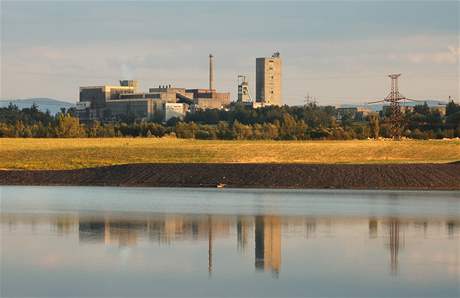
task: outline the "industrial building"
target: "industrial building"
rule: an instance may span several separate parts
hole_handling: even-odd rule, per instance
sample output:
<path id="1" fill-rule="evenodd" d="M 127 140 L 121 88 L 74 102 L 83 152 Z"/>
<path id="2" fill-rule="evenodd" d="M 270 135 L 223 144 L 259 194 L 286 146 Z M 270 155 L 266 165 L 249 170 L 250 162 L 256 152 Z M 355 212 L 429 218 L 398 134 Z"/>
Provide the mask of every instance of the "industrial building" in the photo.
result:
<path id="1" fill-rule="evenodd" d="M 265 105 L 273 105 L 282 106 L 282 97 L 281 90 L 282 86 L 281 81 L 281 73 L 282 63 L 281 58 L 279 52 L 275 52 L 271 57 L 259 58 L 256 59 L 256 102 Z"/>
<path id="2" fill-rule="evenodd" d="M 350 120 L 351 119 L 358 121 L 362 121 L 370 115 L 373 114 L 379 114 L 369 109 L 362 107 L 340 107 L 336 108 L 337 113 L 336 118 L 337 116 L 337 120 L 341 121 L 343 118 L 348 116 Z"/>
<path id="3" fill-rule="evenodd" d="M 256 58 L 256 95 L 254 100 L 250 94 L 249 89 L 249 83 L 246 75 L 238 75 L 238 81 L 237 102 L 242 103 L 253 108 L 258 108 L 273 105 L 282 106 L 282 92 L 281 73 L 282 63 L 280 53 L 276 52 L 270 57 Z"/>
<path id="4" fill-rule="evenodd" d="M 252 99 L 249 90 L 249 84 L 245 75 L 238 75 L 238 94 L 237 101 L 240 102 L 248 104 L 248 103 L 252 103 Z"/>
<path id="5" fill-rule="evenodd" d="M 230 93 L 226 92 L 217 92 L 214 88 L 214 67 L 213 56 L 209 55 L 209 89 L 190 89 L 173 87 L 170 85 L 162 85 L 153 88 L 149 88 L 149 92 L 139 92 L 138 88 L 139 86 L 138 81 L 132 80 L 121 80 L 119 86 L 114 86 L 108 85 L 98 86 L 80 87 L 79 103 L 77 101 L 77 114 L 82 122 L 89 122 L 94 120 L 103 121 L 111 121 L 127 117 L 133 117 L 137 120 L 148 120 L 167 121 L 173 117 L 184 118 L 186 111 L 193 111 L 202 109 L 217 108 L 222 108 L 226 106 L 230 103 Z"/>
<path id="6" fill-rule="evenodd" d="M 172 103 L 177 104 L 182 98 L 186 98 L 190 104 L 194 100 L 188 97 L 184 89 L 161 86 L 158 88 L 153 88 L 147 93 L 141 93 L 137 91 L 138 81 L 120 81 L 120 86 L 114 86 L 106 85 L 102 86 L 80 87 L 80 92 L 79 101 L 77 104 L 77 112 L 79 117 L 82 122 L 86 122 L 94 120 L 105 121 L 113 120 L 128 116 L 132 116 L 136 119 L 153 119 L 155 115 L 163 115 L 163 120 L 167 121 L 165 112 L 168 105 Z M 187 107 L 185 103 L 180 103 L 184 114 Z"/>
<path id="7" fill-rule="evenodd" d="M 115 121 L 128 117 L 137 120 L 153 120 L 165 122 L 174 117 L 183 118 L 187 112 L 193 112 L 197 110 L 212 109 L 222 109 L 230 104 L 230 92 L 217 92 L 214 86 L 214 57 L 210 53 L 209 58 L 209 88 L 180 88 L 169 85 L 160 85 L 156 87 L 149 88 L 148 92 L 139 92 L 139 82 L 135 80 L 121 80 L 119 86 L 109 85 L 80 87 L 79 102 L 77 102 L 77 114 L 82 122 L 90 122 L 94 120 L 103 121 Z M 256 95 L 254 100 L 249 94 L 249 84 L 245 76 L 239 76 L 238 87 L 238 97 L 237 101 L 242 102 L 255 108 L 273 105 L 282 106 L 281 86 L 281 69 L 282 63 L 280 55 L 277 51 L 270 57 L 256 58 Z"/>

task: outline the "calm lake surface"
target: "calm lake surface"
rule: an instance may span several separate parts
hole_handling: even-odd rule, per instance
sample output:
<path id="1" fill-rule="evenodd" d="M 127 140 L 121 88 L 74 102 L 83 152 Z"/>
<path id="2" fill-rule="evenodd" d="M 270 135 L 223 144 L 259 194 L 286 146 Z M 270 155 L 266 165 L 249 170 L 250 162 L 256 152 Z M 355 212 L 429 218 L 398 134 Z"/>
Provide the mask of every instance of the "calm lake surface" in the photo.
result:
<path id="1" fill-rule="evenodd" d="M 110 296 L 170 296 L 201 297 L 205 296 L 322 297 L 460 297 L 460 192 L 340 191 L 193 189 L 71 187 L 2 187 L 0 191 L 1 205 L 1 297 L 34 296 L 89 296 L 93 297 Z"/>

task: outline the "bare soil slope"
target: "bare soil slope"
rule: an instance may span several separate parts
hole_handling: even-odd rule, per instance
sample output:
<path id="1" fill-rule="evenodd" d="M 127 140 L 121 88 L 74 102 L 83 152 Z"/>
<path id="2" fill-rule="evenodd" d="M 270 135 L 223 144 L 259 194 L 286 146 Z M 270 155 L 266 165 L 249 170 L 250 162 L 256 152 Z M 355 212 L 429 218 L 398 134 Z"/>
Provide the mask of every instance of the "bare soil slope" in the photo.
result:
<path id="1" fill-rule="evenodd" d="M 363 165 L 301 164 L 176 164 L 132 164 L 71 170 L 38 170 L 34 171 L 12 170 L 0 170 L 0 185 L 75 185 L 98 186 L 199 187 L 215 187 L 222 183 L 227 187 L 254 188 L 330 188 L 353 189 L 407 189 L 460 190 L 460 163 L 440 164 L 397 164 Z"/>

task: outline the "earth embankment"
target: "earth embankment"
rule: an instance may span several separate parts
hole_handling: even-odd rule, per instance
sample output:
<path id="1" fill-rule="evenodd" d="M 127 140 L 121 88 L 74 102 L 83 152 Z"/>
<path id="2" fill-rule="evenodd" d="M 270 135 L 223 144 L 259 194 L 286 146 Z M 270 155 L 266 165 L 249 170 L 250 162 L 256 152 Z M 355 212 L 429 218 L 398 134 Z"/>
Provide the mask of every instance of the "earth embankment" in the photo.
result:
<path id="1" fill-rule="evenodd" d="M 396 189 L 419 190 L 460 190 L 460 163 L 438 164 L 388 164 L 364 165 L 348 164 L 344 165 L 330 164 L 204 164 L 191 163 L 181 164 L 163 164 L 131 164 L 71 170 L 0 170 L 0 185 L 58 185 L 81 186 L 122 186 L 145 187 L 216 187 L 255 188 L 310 188 L 365 189 Z"/>

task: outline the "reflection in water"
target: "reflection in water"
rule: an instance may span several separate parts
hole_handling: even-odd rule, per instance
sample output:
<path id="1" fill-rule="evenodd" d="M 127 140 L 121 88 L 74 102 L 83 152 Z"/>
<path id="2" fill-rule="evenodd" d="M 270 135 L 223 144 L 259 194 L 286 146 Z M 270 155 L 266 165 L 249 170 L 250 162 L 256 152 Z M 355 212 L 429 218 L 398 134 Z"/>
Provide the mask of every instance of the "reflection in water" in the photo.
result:
<path id="1" fill-rule="evenodd" d="M 388 237 L 387 246 L 390 251 L 390 270 L 391 274 L 398 274 L 398 254 L 404 243 L 404 234 L 401 233 L 400 228 L 401 230 L 399 219 L 392 218 L 387 222 L 385 224 L 388 232 L 386 236 Z M 369 238 L 374 239 L 378 238 L 378 220 L 372 217 L 369 221 Z M 414 223 L 415 226 L 418 226 L 418 223 Z M 426 235 L 426 228 L 423 233 Z"/>
<path id="2" fill-rule="evenodd" d="M 79 239 L 83 242 L 104 242 L 106 245 L 117 244 L 121 247 L 136 245 L 139 231 L 147 231 L 147 223 L 141 222 L 133 222 L 121 220 L 122 221 L 111 221 L 107 219 L 103 221 L 96 220 L 92 221 L 79 221 Z"/>
<path id="3" fill-rule="evenodd" d="M 369 220 L 369 238 L 373 239 L 377 238 L 378 230 L 378 224 L 376 219 L 374 218 Z"/>
<path id="4" fill-rule="evenodd" d="M 217 239 L 230 237 L 234 228 L 236 232 L 237 251 L 243 255 L 247 253 L 251 236 L 254 236 L 254 266 L 257 271 L 271 272 L 274 277 L 278 277 L 281 270 L 283 233 L 290 234 L 303 234 L 308 239 L 316 236 L 319 223 L 323 236 L 329 237 L 334 234 L 334 228 L 349 225 L 350 219 L 343 221 L 320 218 L 300 217 L 283 217 L 274 215 L 238 216 L 206 215 L 163 215 L 153 214 L 140 216 L 114 215 L 99 217 L 79 216 L 71 215 L 67 216 L 6 214 L 2 216 L 2 225 L 8 226 L 8 231 L 15 232 L 15 225 L 28 225 L 33 232 L 37 226 L 46 222 L 57 235 L 69 235 L 78 231 L 78 239 L 81 244 L 99 243 L 107 246 L 130 247 L 137 246 L 140 238 L 161 244 L 172 245 L 176 241 L 188 240 L 197 241 L 207 240 L 208 272 L 210 277 L 213 270 L 213 242 Z M 367 220 L 368 228 L 368 235 L 371 240 L 379 239 L 379 226 L 383 226 L 385 245 L 389 250 L 390 256 L 389 267 L 392 274 L 398 274 L 398 256 L 404 245 L 404 232 L 402 227 L 412 225 L 415 231 L 420 231 L 425 239 L 430 225 L 429 221 L 406 221 L 396 218 L 383 219 L 371 218 Z M 431 226 L 444 226 L 449 239 L 456 241 L 458 239 L 459 221 L 449 220 L 444 222 L 432 221 Z M 352 221 L 362 222 L 362 219 L 353 219 Z"/>
<path id="5" fill-rule="evenodd" d="M 395 192 L 220 190 L 93 188 L 0 187 L 0 257 L 0 297 L 62 297 L 67 296 L 88 297 L 152 297 L 215 297 L 219 296 L 256 297 L 458 297 L 460 270 L 460 222 L 458 193 Z"/>
<path id="6" fill-rule="evenodd" d="M 316 223 L 314 222 L 307 221 L 305 224 L 305 236 L 308 240 L 308 238 L 313 238 L 315 236 L 316 228 Z"/>
<path id="7" fill-rule="evenodd" d="M 237 247 L 238 249 L 243 255 L 247 253 L 249 237 L 249 232 L 252 224 L 251 217 L 247 216 L 238 216 L 237 219 Z"/>
<path id="8" fill-rule="evenodd" d="M 398 254 L 401 247 L 401 243 L 404 243 L 404 237 L 400 242 L 400 224 L 398 220 L 396 219 L 391 219 L 388 225 L 389 232 L 389 236 L 390 258 L 390 263 L 391 273 L 393 274 L 397 274 L 398 270 Z"/>
<path id="9" fill-rule="evenodd" d="M 457 226 L 454 222 L 450 221 L 446 223 L 447 227 L 448 234 L 450 239 L 454 239 L 455 229 L 458 228 L 458 224 Z"/>
<path id="10" fill-rule="evenodd" d="M 211 276 L 212 270 L 212 219 L 210 215 L 208 215 L 208 272 L 209 276 Z"/>
<path id="11" fill-rule="evenodd" d="M 279 273 L 281 264 L 281 224 L 279 216 L 255 216 L 255 268 L 259 270 L 270 271 L 277 277 Z"/>
<path id="12" fill-rule="evenodd" d="M 213 220 L 213 216 L 207 214 L 206 221 L 200 216 L 187 217 L 181 216 L 162 216 L 150 218 L 144 221 L 134 220 L 128 221 L 107 217 L 103 220 L 83 218 L 78 222 L 79 240 L 83 242 L 102 242 L 108 245 L 118 244 L 120 247 L 136 245 L 140 233 L 147 233 L 152 241 L 155 237 L 161 242 L 169 243 L 173 240 L 189 236 L 193 239 L 198 239 L 206 233 L 208 244 L 208 272 L 210 276 L 213 269 L 213 247 L 214 229 L 217 236 L 225 236 L 229 234 L 231 222 L 223 217 Z M 255 268 L 259 270 L 271 271 L 276 275 L 280 272 L 281 260 L 281 218 L 277 216 L 256 216 L 254 221 L 248 216 L 238 217 L 236 225 L 238 250 L 244 252 L 248 245 L 249 229 L 255 229 Z M 68 225 L 70 221 L 59 216 L 53 224 L 60 228 L 64 223 Z M 64 230 L 70 232 L 71 227 Z"/>

